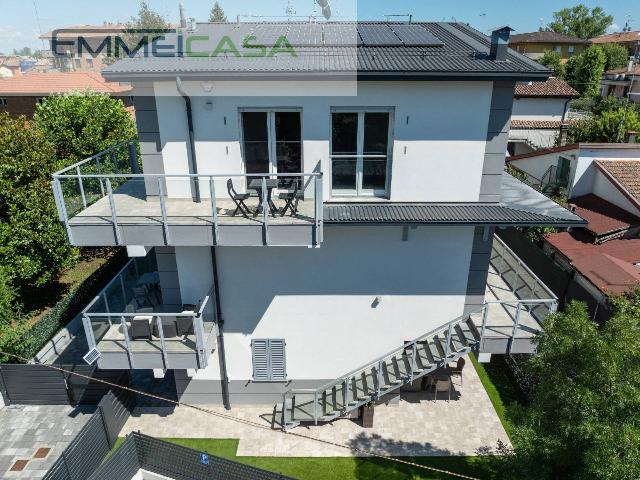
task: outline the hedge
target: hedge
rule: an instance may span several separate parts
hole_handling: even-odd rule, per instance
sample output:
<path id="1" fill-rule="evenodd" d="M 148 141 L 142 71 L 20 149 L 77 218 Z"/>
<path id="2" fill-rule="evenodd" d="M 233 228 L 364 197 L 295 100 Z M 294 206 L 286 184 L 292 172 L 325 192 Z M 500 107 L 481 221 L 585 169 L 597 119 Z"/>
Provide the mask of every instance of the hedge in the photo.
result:
<path id="1" fill-rule="evenodd" d="M 26 358 L 33 358 L 55 334 L 84 309 L 87 305 L 124 266 L 128 260 L 125 250 L 121 250 L 93 273 L 77 287 L 71 291 L 36 323 L 31 327 L 23 337 L 23 348 L 17 354 Z"/>

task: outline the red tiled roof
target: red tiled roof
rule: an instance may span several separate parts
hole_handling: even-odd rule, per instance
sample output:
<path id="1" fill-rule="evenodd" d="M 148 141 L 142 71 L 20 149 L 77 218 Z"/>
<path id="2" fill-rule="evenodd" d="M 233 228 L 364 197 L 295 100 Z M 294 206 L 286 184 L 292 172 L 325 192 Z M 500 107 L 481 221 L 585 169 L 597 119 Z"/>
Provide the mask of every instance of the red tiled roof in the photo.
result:
<path id="1" fill-rule="evenodd" d="M 590 43 L 590 41 L 551 31 L 536 31 L 532 32 L 512 35 L 509 42 L 510 44 L 529 43 L 551 43 L 556 44 L 560 43 L 567 44 L 586 44 Z"/>
<path id="2" fill-rule="evenodd" d="M 562 121 L 540 120 L 516 119 L 511 120 L 511 129 L 559 129 L 562 125 Z"/>
<path id="3" fill-rule="evenodd" d="M 604 293 L 614 295 L 623 294 L 640 284 L 640 268 L 634 264 L 640 263 L 640 238 L 612 240 L 601 244 L 590 244 L 591 237 L 589 233 L 580 229 L 574 231 L 549 234 L 545 236 L 548 243 L 570 260 L 573 267 Z"/>
<path id="4" fill-rule="evenodd" d="M 594 194 L 590 194 L 572 199 L 568 202 L 575 206 L 575 213 L 584 219 L 588 221 L 587 229 L 597 236 L 599 236 L 618 231 L 627 229 L 632 226 L 640 225 L 640 218 L 613 204 L 605 200 Z"/>
<path id="5" fill-rule="evenodd" d="M 48 95 L 66 93 L 73 91 L 83 91 L 89 89 L 96 92 L 115 94 L 122 94 L 131 91 L 131 87 L 127 85 L 122 85 L 117 82 L 107 82 L 99 73 L 88 72 L 50 73 L 32 72 L 16 77 L 0 80 L 0 94 L 7 95 L 24 95 L 28 96 L 41 95 Z"/>
<path id="6" fill-rule="evenodd" d="M 591 39 L 591 42 L 595 44 L 612 43 L 620 43 L 629 42 L 640 41 L 640 31 L 634 31 L 630 32 L 621 32 L 601 35 L 601 36 Z"/>
<path id="7" fill-rule="evenodd" d="M 640 65 L 636 64 L 630 71 L 628 67 L 628 66 L 623 67 L 616 69 L 610 70 L 606 72 L 605 71 L 606 75 L 618 75 L 622 74 L 631 75 L 640 75 Z"/>
<path id="8" fill-rule="evenodd" d="M 579 93 L 567 83 L 563 80 L 556 77 L 552 77 L 543 82 L 537 82 L 521 83 L 516 85 L 514 94 L 516 98 L 521 97 L 535 97 L 558 98 L 575 98 L 579 97 Z"/>
<path id="9" fill-rule="evenodd" d="M 594 160 L 596 165 L 612 182 L 628 199 L 640 207 L 640 159 L 617 159 L 615 160 Z"/>

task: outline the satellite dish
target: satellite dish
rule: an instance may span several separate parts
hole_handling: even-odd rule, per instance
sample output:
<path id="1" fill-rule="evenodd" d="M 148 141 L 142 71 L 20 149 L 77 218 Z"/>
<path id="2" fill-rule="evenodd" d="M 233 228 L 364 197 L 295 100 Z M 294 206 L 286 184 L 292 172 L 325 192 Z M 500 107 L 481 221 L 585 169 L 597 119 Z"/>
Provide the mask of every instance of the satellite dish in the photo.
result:
<path id="1" fill-rule="evenodd" d="M 315 0 L 318 5 L 322 8 L 322 13 L 326 20 L 330 19 L 332 14 L 330 5 L 328 0 Z"/>

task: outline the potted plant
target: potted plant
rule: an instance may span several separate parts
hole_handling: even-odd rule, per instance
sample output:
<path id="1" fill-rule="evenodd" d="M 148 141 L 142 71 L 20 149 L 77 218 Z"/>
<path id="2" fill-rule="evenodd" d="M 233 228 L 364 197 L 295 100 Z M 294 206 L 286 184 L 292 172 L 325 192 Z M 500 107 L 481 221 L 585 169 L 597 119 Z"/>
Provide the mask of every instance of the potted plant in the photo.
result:
<path id="1" fill-rule="evenodd" d="M 373 428 L 374 410 L 374 406 L 375 408 L 374 402 L 370 401 L 361 407 L 361 414 L 362 424 L 363 428 Z"/>

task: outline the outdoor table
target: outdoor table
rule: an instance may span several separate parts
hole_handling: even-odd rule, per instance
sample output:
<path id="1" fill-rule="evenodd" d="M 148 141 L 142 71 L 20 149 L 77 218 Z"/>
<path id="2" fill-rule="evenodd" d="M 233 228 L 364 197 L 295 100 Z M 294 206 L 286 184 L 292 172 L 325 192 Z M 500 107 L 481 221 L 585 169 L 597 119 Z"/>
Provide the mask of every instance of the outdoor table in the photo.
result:
<path id="1" fill-rule="evenodd" d="M 273 189 L 278 187 L 278 179 L 269 179 L 269 178 L 265 180 L 267 191 L 267 200 L 271 214 L 275 217 L 277 213 L 277 208 L 274 203 L 272 199 L 272 193 Z M 257 191 L 259 202 L 258 206 L 254 214 L 256 216 L 263 211 L 263 199 L 262 190 L 263 178 L 255 178 L 249 182 L 249 188 Z"/>

